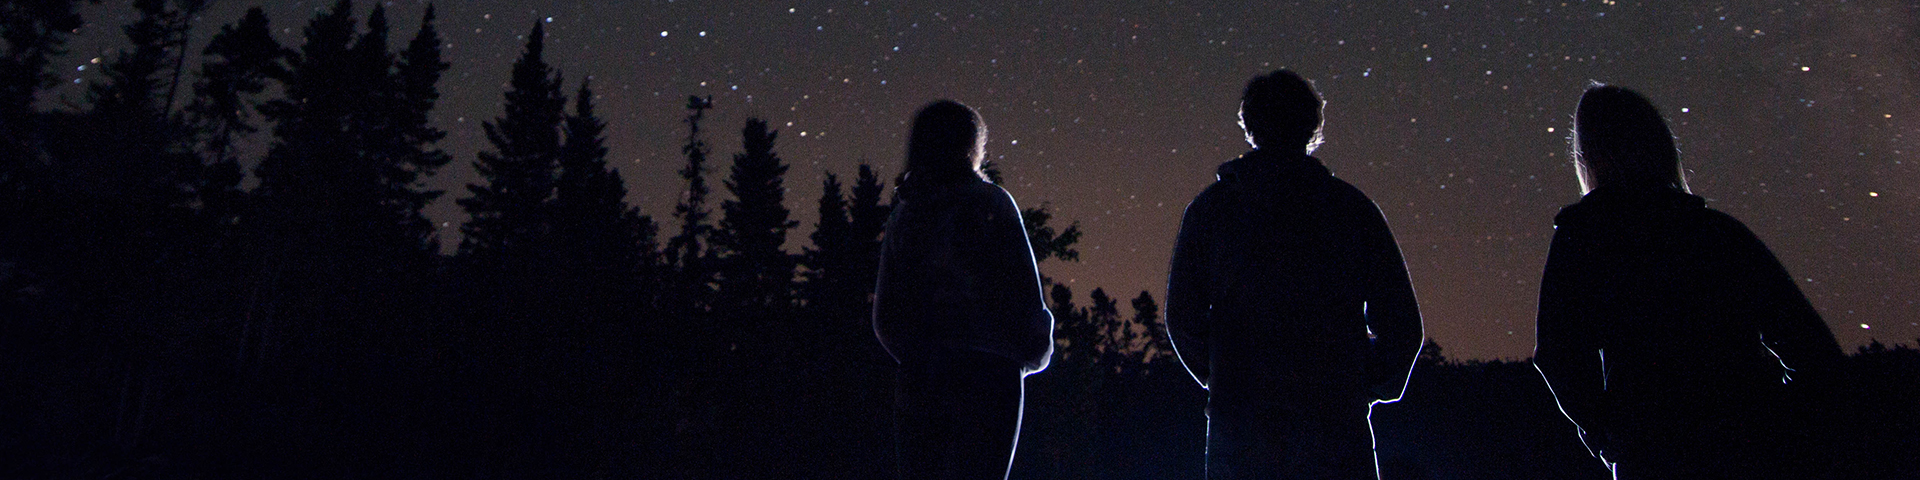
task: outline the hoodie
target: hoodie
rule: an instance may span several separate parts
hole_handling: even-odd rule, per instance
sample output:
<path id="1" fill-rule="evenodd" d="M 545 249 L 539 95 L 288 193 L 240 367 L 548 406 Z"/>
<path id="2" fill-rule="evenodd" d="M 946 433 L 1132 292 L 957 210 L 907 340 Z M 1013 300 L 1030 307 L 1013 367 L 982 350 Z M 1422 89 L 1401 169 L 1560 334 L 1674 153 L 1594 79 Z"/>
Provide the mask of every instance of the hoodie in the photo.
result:
<path id="1" fill-rule="evenodd" d="M 1296 402 L 1394 401 L 1400 397 L 1424 336 L 1414 294 L 1400 252 L 1378 208 L 1356 188 L 1334 177 L 1312 156 L 1256 150 L 1218 167 L 1218 178 L 1186 208 L 1170 268 L 1166 319 L 1177 355 L 1197 381 L 1210 390 L 1212 408 L 1250 396 L 1276 396 Z"/>
<path id="2" fill-rule="evenodd" d="M 900 188 L 883 240 L 873 319 L 875 334 L 889 353 L 900 363 L 936 362 L 957 352 L 982 352 L 1018 362 L 1026 375 L 1045 369 L 1053 349 L 1053 319 L 1044 304 L 1036 265 L 1019 210 L 1010 195 L 1000 187 L 975 178 L 926 184 L 907 184 Z"/>

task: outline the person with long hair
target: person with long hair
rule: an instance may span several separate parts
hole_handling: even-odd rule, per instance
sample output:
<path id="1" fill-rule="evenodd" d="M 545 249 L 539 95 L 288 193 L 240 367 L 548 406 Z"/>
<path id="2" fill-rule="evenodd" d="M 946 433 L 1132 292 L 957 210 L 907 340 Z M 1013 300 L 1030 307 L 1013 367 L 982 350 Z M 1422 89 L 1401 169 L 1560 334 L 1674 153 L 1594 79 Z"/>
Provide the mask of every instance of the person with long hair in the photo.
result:
<path id="1" fill-rule="evenodd" d="M 1281 69 L 1250 80 L 1241 98 L 1240 120 L 1253 150 L 1217 167 L 1217 179 L 1187 206 L 1173 252 L 1168 283 L 1166 321 L 1178 359 L 1208 393 L 1206 474 L 1209 479 L 1301 478 L 1354 480 L 1379 478 L 1369 416 L 1372 405 L 1400 399 L 1424 338 L 1422 322 L 1406 265 L 1381 211 L 1362 191 L 1335 177 L 1312 153 L 1321 140 L 1323 102 L 1307 80 Z"/>
<path id="2" fill-rule="evenodd" d="M 1022 420 L 1024 377 L 1047 368 L 1053 347 L 1053 320 L 1043 301 L 1035 259 L 1018 208 L 1009 193 L 986 180 L 981 170 L 987 131 L 977 112 L 955 101 L 941 100 L 928 105 L 917 113 L 909 139 L 904 180 L 899 184 L 883 242 L 873 316 L 875 335 L 900 366 L 897 402 L 898 476 L 904 479 L 1003 479 L 1008 475 Z"/>
<path id="3" fill-rule="evenodd" d="M 1584 93 L 1576 110 L 1571 150 L 1583 198 L 1559 212 L 1541 287 L 1534 363 L 1590 451 L 1620 479 L 1665 478 L 1808 478 L 1807 412 L 1790 401 L 1807 380 L 1830 381 L 1841 353 L 1832 333 L 1771 251 L 1737 219 L 1707 207 L 1705 200 L 1690 193 L 1674 137 L 1656 106 L 1630 89 L 1595 83 Z"/>

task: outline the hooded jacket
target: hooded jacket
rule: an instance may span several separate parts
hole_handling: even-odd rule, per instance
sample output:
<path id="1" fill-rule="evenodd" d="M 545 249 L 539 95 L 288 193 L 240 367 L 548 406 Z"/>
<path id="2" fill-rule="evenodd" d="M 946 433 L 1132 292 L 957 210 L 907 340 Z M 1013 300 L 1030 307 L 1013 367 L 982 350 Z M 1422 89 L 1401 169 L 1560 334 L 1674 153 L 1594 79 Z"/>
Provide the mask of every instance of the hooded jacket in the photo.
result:
<path id="1" fill-rule="evenodd" d="M 1758 411 L 1791 379 L 1829 377 L 1842 354 L 1830 330 L 1773 254 L 1737 219 L 1706 207 L 1702 198 L 1669 188 L 1617 189 L 1602 187 L 1559 212 L 1541 287 L 1534 363 L 1548 383 L 1564 414 L 1579 427 L 1591 450 L 1602 450 L 1603 432 L 1650 446 L 1662 441 L 1647 430 L 1697 424 L 1711 417 Z"/>
<path id="2" fill-rule="evenodd" d="M 984 352 L 1020 363 L 1023 373 L 1041 372 L 1047 365 L 1053 349 L 1053 320 L 1043 301 L 1036 264 L 1019 210 L 1008 192 L 995 185 L 974 178 L 924 184 L 908 183 L 902 186 L 885 229 L 873 317 L 874 332 L 888 352 L 900 363 L 937 361 L 956 352 Z"/>
<path id="3" fill-rule="evenodd" d="M 1392 401 L 1400 397 L 1424 336 L 1416 301 L 1402 257 L 1379 209 L 1359 190 L 1334 176 L 1312 156 L 1256 150 L 1218 167 L 1218 180 L 1200 193 L 1185 211 L 1170 270 L 1166 319 L 1176 353 L 1195 379 L 1210 390 L 1212 408 L 1219 408 L 1222 399 L 1272 395 L 1313 402 Z"/>

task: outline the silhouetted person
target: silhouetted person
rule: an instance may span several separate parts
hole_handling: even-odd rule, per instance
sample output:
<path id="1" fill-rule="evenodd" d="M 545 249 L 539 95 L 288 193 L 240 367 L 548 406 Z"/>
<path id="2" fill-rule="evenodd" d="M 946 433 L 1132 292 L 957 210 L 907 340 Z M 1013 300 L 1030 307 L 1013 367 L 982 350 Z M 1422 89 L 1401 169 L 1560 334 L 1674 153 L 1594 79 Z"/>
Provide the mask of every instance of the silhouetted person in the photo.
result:
<path id="1" fill-rule="evenodd" d="M 1648 100 L 1629 89 L 1596 84 L 1585 92 L 1575 114 L 1574 164 L 1585 196 L 1560 211 L 1542 284 L 1535 361 L 1567 417 L 1575 423 L 1584 442 L 1620 479 L 1669 478 L 1701 479 L 1808 478 L 1811 459 L 1794 439 L 1807 435 L 1804 412 L 1790 407 L 1786 394 L 1806 379 L 1828 381 L 1842 355 L 1831 332 L 1767 247 L 1737 219 L 1706 207 L 1703 198 L 1689 194 L 1672 136 L 1659 112 Z"/>
<path id="2" fill-rule="evenodd" d="M 906 479 L 1003 479 L 1008 474 L 1023 410 L 1023 378 L 1046 368 L 1053 349 L 1053 319 L 1043 302 L 1035 260 L 1017 207 L 1008 192 L 985 180 L 980 171 L 987 130 L 975 111 L 959 103 L 942 100 L 924 107 L 917 115 L 909 141 L 905 177 L 899 187 L 882 248 L 874 311 L 874 331 L 888 352 L 900 363 L 898 402 L 900 476 Z"/>
<path id="3" fill-rule="evenodd" d="M 1371 404 L 1396 401 L 1401 395 L 1423 339 L 1421 320 L 1403 259 L 1378 207 L 1356 188 L 1332 175 L 1311 153 L 1320 141 L 1322 101 L 1305 80 L 1287 70 L 1253 78 L 1243 95 L 1239 117 L 1254 150 L 1218 167 L 1218 178 L 1187 207 L 1174 251 L 1169 280 L 1166 319 L 1176 352 L 1191 374 L 1209 391 L 1207 473 L 1210 479 L 1270 478 L 1377 479 L 1369 415 Z"/>

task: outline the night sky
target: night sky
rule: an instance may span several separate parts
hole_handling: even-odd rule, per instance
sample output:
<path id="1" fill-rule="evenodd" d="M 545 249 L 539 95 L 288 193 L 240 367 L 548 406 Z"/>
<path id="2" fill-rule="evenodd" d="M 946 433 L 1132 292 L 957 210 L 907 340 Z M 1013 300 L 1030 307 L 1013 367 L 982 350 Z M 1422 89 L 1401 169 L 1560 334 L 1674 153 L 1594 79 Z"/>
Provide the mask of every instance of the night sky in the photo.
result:
<path id="1" fill-rule="evenodd" d="M 824 171 L 849 182 L 858 162 L 875 163 L 887 179 L 898 173 L 910 115 L 930 100 L 950 97 L 978 108 L 992 132 L 988 150 L 1022 206 L 1050 204 L 1060 224 L 1077 219 L 1085 231 L 1079 264 L 1045 263 L 1042 270 L 1084 296 L 1097 286 L 1124 300 L 1144 290 L 1163 300 L 1167 260 L 1182 209 L 1211 180 L 1216 166 L 1248 148 L 1234 122 L 1239 90 L 1252 75 L 1284 66 L 1312 79 L 1326 100 L 1326 143 L 1316 155 L 1381 206 L 1405 253 L 1430 336 L 1454 359 L 1530 357 L 1538 282 L 1557 209 L 1580 195 L 1566 154 L 1571 112 L 1589 79 L 1636 88 L 1661 106 L 1676 132 L 1693 191 L 1748 224 L 1781 258 L 1845 346 L 1920 339 L 1920 115 L 1920 4 L 1897 0 L 1826 2 L 1469 2 L 979 1 L 441 1 L 438 22 L 452 69 L 440 84 L 443 97 L 435 116 L 456 159 L 433 182 L 449 193 L 429 209 L 447 246 L 456 244 L 464 214 L 453 202 L 475 176 L 469 163 L 485 145 L 480 123 L 498 117 L 509 70 L 534 22 L 547 22 L 547 60 L 565 73 L 569 96 L 582 78 L 591 77 L 615 162 L 628 181 L 634 202 L 672 233 L 668 216 L 684 185 L 677 177 L 686 96 L 713 95 L 716 105 L 704 125 L 714 152 L 709 182 L 717 187 L 748 116 L 764 118 L 781 130 L 777 150 L 791 165 L 787 203 L 803 226 L 790 234 L 789 250 L 797 252 L 809 233 Z M 116 5 L 87 8 L 89 22 L 60 64 L 71 80 L 92 81 L 89 60 L 117 48 L 128 8 Z M 266 8 L 283 44 L 297 47 L 302 26 L 328 2 L 274 2 Z M 411 37 L 425 2 L 387 1 L 396 46 Z M 221 0 L 201 19 L 198 42 L 255 2 Z M 71 83 L 58 93 L 78 102 L 82 87 Z"/>

